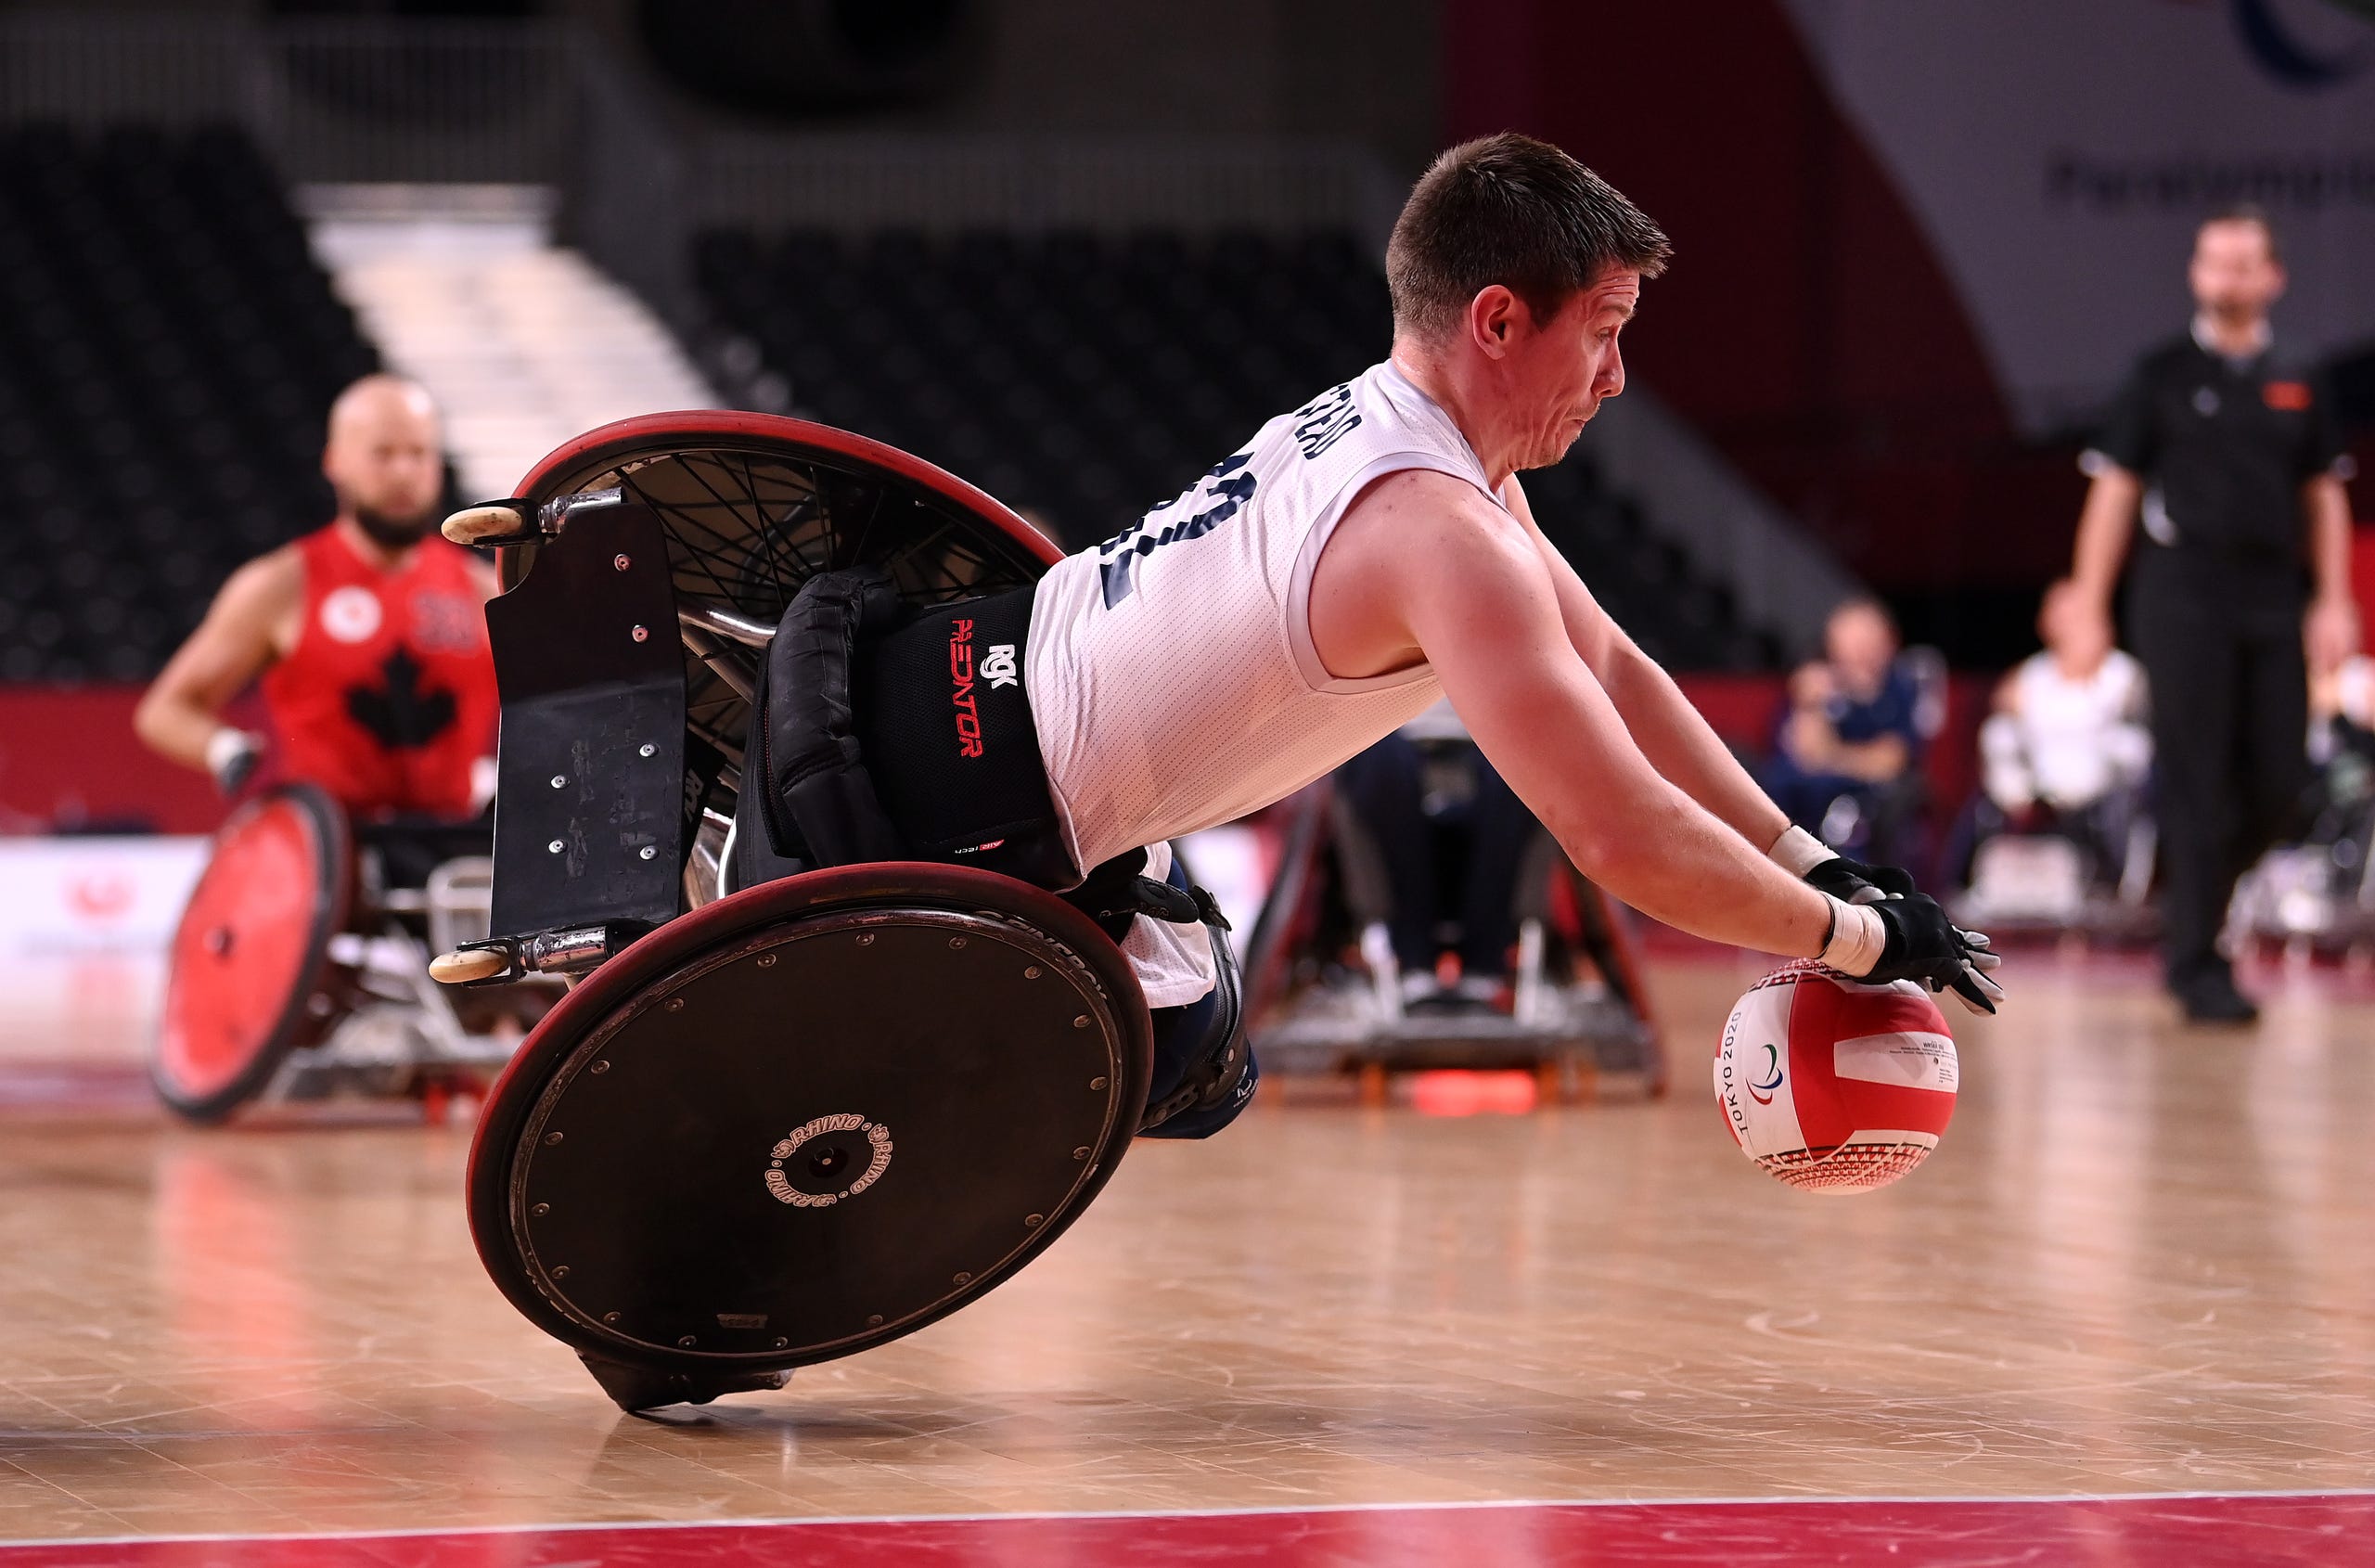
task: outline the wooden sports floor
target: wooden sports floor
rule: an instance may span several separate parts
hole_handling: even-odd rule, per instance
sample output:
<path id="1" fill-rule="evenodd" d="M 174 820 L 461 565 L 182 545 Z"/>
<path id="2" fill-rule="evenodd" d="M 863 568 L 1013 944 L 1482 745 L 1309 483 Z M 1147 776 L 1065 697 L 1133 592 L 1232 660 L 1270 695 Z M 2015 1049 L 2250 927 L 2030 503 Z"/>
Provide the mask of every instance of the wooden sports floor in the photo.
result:
<path id="1" fill-rule="evenodd" d="M 797 1374 L 788 1389 L 650 1420 L 620 1416 L 565 1351 L 514 1315 L 479 1271 L 458 1201 L 468 1131 L 390 1120 L 183 1130 L 136 1105 L 8 1110 L 0 1141 L 0 1568 L 42 1564 L 1283 1563 L 2345 1563 L 2375 1557 L 2375 991 L 2340 977 L 2270 978 L 2275 1005 L 2256 1033 L 2180 1030 L 2141 970 L 2017 956 L 2003 1019 L 1964 1026 L 1962 1103 L 1938 1154 L 1897 1188 L 1860 1199 L 1814 1198 L 1775 1185 L 1734 1151 L 1703 1079 L 1719 1020 L 1752 971 L 1723 959 L 1666 962 L 1655 975 L 1678 1068 L 1671 1099 L 1454 1119 L 1289 1088 L 1213 1143 L 1139 1145 L 1093 1212 L 1025 1274 L 967 1312 L 884 1350 Z M 16 1019 L 0 1057 L 23 1076 L 54 1041 Z"/>

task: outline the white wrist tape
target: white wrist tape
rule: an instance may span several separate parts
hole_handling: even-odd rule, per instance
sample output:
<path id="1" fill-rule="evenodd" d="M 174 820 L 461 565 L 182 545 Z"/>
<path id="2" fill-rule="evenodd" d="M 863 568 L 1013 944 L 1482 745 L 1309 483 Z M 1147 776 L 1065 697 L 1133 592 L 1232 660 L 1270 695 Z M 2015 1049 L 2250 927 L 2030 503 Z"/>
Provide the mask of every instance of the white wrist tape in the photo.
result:
<path id="1" fill-rule="evenodd" d="M 1839 857 L 1836 852 L 1804 829 L 1793 825 L 1785 830 L 1766 851 L 1768 859 L 1792 876 L 1802 880 L 1810 869 L 1822 862 Z"/>
<path id="2" fill-rule="evenodd" d="M 236 727 L 225 726 L 215 730 L 207 742 L 204 754 L 205 765 L 210 773 L 219 778 L 241 755 L 259 749 L 254 737 Z"/>
<path id="3" fill-rule="evenodd" d="M 498 783 L 497 761 L 492 757 L 481 756 L 472 759 L 469 771 L 469 812 L 476 816 L 494 800 Z"/>
<path id="4" fill-rule="evenodd" d="M 1825 893 L 1832 908 L 1833 922 L 1830 939 L 1818 958 L 1823 964 L 1851 977 L 1861 978 L 1869 974 L 1881 959 L 1885 945 L 1885 928 L 1878 914 L 1869 906 L 1850 905 Z"/>

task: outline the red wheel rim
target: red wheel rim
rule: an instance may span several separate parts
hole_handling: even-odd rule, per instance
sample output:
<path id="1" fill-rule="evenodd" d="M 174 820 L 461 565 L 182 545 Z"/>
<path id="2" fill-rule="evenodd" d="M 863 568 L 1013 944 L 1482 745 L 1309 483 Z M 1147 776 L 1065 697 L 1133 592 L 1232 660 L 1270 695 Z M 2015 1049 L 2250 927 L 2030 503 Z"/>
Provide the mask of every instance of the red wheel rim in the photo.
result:
<path id="1" fill-rule="evenodd" d="M 193 892 L 173 942 L 171 973 L 152 1066 L 160 1090 L 175 1108 L 196 1115 L 218 1114 L 262 1086 L 259 1081 L 293 1040 L 326 959 L 328 935 L 342 923 L 346 900 L 341 821 L 319 792 L 302 788 L 276 791 L 242 806 L 218 833 L 212 856 Z"/>

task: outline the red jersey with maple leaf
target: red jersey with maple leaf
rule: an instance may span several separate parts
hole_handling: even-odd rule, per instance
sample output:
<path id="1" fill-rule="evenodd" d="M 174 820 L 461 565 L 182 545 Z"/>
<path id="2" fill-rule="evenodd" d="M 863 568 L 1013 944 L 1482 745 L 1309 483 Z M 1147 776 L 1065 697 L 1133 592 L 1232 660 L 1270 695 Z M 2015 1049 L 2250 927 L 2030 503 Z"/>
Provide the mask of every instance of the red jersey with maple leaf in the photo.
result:
<path id="1" fill-rule="evenodd" d="M 365 559 L 333 524 L 298 540 L 304 574 L 304 617 L 295 649 L 265 673 L 261 684 L 276 740 L 275 775 L 316 783 L 358 815 L 398 813 L 459 817 L 469 812 L 472 761 L 493 752 L 498 702 L 481 598 L 465 551 L 433 535 L 414 549 L 404 565 L 390 572 Z"/>

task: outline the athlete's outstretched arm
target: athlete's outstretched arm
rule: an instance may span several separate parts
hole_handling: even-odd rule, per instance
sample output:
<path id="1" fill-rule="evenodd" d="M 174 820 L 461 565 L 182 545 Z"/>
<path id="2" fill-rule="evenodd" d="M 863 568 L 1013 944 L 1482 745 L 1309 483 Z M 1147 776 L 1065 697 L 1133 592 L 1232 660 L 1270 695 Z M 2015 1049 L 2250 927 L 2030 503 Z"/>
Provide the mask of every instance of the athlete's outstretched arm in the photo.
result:
<path id="1" fill-rule="evenodd" d="M 1465 485 L 1419 482 L 1378 498 L 1389 515 L 1349 519 L 1328 547 L 1315 598 L 1335 578 L 1337 587 L 1398 620 L 1410 643 L 1432 665 L 1448 696 L 1485 754 L 1588 878 L 1644 913 L 1707 938 L 1778 954 L 1811 957 L 1822 952 L 1833 919 L 1828 900 L 1765 858 L 1764 848 L 1712 814 L 1653 765 L 1568 635 L 1553 577 L 1527 533 Z M 1361 549 L 1390 535 L 1393 547 Z"/>
<path id="2" fill-rule="evenodd" d="M 222 726 L 221 710 L 272 661 L 274 628 L 302 595 L 302 567 L 293 552 L 282 549 L 246 564 L 227 578 L 202 622 L 148 688 L 134 713 L 134 728 L 140 739 L 160 754 L 193 769 L 210 770 L 209 748 Z"/>
<path id="3" fill-rule="evenodd" d="M 1663 669 L 1643 652 L 1597 602 L 1572 566 L 1539 529 L 1515 474 L 1502 487 L 1502 500 L 1523 526 L 1549 572 L 1568 637 L 1606 691 L 1642 752 L 1661 774 L 1763 852 L 1789 828 L 1788 816 L 1764 792 Z"/>

